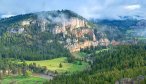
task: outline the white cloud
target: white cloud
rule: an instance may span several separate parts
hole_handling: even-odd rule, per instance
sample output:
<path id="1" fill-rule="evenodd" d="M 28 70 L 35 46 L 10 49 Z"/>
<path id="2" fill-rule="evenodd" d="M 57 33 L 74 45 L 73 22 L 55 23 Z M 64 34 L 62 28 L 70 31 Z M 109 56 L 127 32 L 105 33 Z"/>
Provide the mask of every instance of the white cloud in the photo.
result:
<path id="1" fill-rule="evenodd" d="M 5 14 L 7 15 L 2 15 L 1 18 L 7 18 L 15 15 L 9 14 Z"/>
<path id="2" fill-rule="evenodd" d="M 9 14 L 13 14 L 15 15 L 28 13 L 33 12 L 45 11 L 56 10 L 68 9 L 73 11 L 86 18 L 100 18 L 98 19 L 107 18 L 117 18 L 120 16 L 131 16 L 135 15 L 146 16 L 146 0 L 132 0 L 134 1 L 128 0 L 124 0 L 126 1 L 120 0 L 36 0 L 34 3 L 34 0 L 21 0 L 21 2 L 20 4 L 20 0 L 0 0 L 0 13 L 2 14 L 6 14 L 8 15 L 3 15 L 3 17 L 8 17 L 12 16 Z M 35 4 L 30 4 L 33 3 Z M 62 3 L 63 1 L 63 5 Z"/>
<path id="3" fill-rule="evenodd" d="M 141 5 L 137 4 L 133 4 L 135 5 L 128 5 L 124 7 L 125 9 L 130 10 L 134 10 L 142 8 L 141 7 Z"/>
<path id="4" fill-rule="evenodd" d="M 81 15 L 87 18 L 91 18 L 96 17 L 97 18 L 101 16 L 97 15 L 99 14 L 97 13 L 103 9 L 99 6 L 98 6 L 92 5 L 94 6 L 85 6 L 80 8 L 79 13 Z"/>

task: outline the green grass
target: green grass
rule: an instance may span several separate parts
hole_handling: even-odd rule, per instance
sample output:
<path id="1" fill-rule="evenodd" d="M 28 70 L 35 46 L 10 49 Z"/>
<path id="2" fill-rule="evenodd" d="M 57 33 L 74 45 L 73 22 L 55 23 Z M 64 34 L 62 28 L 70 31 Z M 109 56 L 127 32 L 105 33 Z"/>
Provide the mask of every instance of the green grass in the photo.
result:
<path id="1" fill-rule="evenodd" d="M 62 58 L 58 58 L 50 60 L 35 61 L 26 61 L 27 64 L 33 63 L 37 63 L 35 64 L 42 66 L 46 66 L 49 70 L 54 71 L 56 70 L 57 72 L 62 73 L 67 72 L 65 71 L 72 73 L 85 70 L 89 65 L 87 64 L 89 63 L 83 62 L 82 61 L 82 65 L 80 65 L 77 63 L 69 63 L 67 62 L 67 58 L 65 57 L 60 57 Z M 61 62 L 63 66 L 61 69 L 59 66 L 59 65 Z"/>
<path id="2" fill-rule="evenodd" d="M 47 79 L 45 79 L 37 77 L 31 77 L 17 76 L 8 76 L 4 78 L 3 78 L 0 84 L 43 84 L 46 80 L 47 82 Z M 13 82 L 14 83 L 12 83 L 12 82 Z"/>

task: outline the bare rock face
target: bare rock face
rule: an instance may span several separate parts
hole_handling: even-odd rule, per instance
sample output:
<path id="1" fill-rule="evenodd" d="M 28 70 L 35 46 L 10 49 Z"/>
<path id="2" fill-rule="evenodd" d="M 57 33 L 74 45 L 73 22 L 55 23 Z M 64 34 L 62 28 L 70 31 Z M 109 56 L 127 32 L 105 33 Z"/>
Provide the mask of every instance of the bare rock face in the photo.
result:
<path id="1" fill-rule="evenodd" d="M 49 22 L 45 19 L 44 18 L 41 22 L 41 30 L 43 33 L 46 29 L 46 24 Z"/>
<path id="2" fill-rule="evenodd" d="M 47 24 L 49 24 L 49 21 L 45 19 L 38 19 L 40 20 L 32 21 L 31 24 L 37 24 L 37 26 L 39 26 L 41 30 L 41 32 L 42 32 L 46 31 L 47 27 Z"/>
<path id="3" fill-rule="evenodd" d="M 24 26 L 29 26 L 30 25 L 30 21 L 28 20 L 26 21 L 22 21 L 21 25 Z"/>
<path id="4" fill-rule="evenodd" d="M 82 27 L 86 27 L 87 23 L 85 20 L 83 20 L 76 18 L 72 18 L 67 21 L 64 21 L 60 24 L 62 25 L 56 25 L 53 31 L 54 34 L 63 33 L 67 31 L 67 30 L 71 31 L 77 28 Z"/>
<path id="5" fill-rule="evenodd" d="M 93 31 L 91 29 L 87 28 L 83 29 L 76 29 L 71 32 L 77 37 L 82 37 L 86 34 L 93 35 Z"/>
<path id="6" fill-rule="evenodd" d="M 69 23 L 71 26 L 71 30 L 75 29 L 73 28 L 86 27 L 87 24 L 88 23 L 83 20 L 76 18 L 72 18 Z"/>
<path id="7" fill-rule="evenodd" d="M 66 35 L 71 35 L 75 36 L 76 40 L 76 42 L 74 41 L 71 40 L 73 39 L 68 39 L 67 38 L 65 47 L 69 49 L 71 53 L 72 52 L 80 51 L 80 49 L 82 49 L 92 46 L 96 46 L 100 45 L 103 46 L 107 46 L 111 43 L 110 42 L 107 38 L 101 38 L 98 42 L 97 40 L 93 29 L 88 27 L 88 25 L 86 21 L 81 19 L 75 18 L 70 18 L 72 19 L 68 20 L 68 22 L 64 21 L 63 23 L 62 21 L 62 25 L 59 25 L 55 26 L 54 30 L 53 31 L 54 34 L 62 33 Z M 81 43 L 80 39 L 84 40 Z M 71 43 L 72 42 L 74 43 Z"/>
<path id="8" fill-rule="evenodd" d="M 67 41 L 65 41 L 66 43 L 65 47 L 69 49 L 71 53 L 72 52 L 80 51 L 80 49 L 85 48 L 92 46 L 96 46 L 98 45 L 98 41 L 96 41 L 96 37 L 94 33 L 94 30 L 92 28 L 88 28 L 91 26 L 89 26 L 87 21 L 83 19 L 76 18 L 72 18 L 67 21 L 68 20 L 66 20 L 61 23 L 61 25 L 56 25 L 54 29 L 53 27 L 53 34 L 56 34 L 63 33 L 63 35 L 67 35 L 71 37 L 65 40 Z M 82 39 L 84 41 L 79 41 Z M 74 39 L 71 39 L 72 38 Z"/>
<path id="9" fill-rule="evenodd" d="M 83 49 L 88 47 L 92 45 L 92 41 L 86 41 L 84 42 L 76 43 L 68 47 L 68 50 L 69 48 L 70 52 L 73 52 L 80 51 L 80 49 Z"/>
<path id="10" fill-rule="evenodd" d="M 98 41 L 94 42 L 95 41 L 86 41 L 84 42 L 76 43 L 67 47 L 70 51 L 71 52 L 81 51 L 79 50 L 82 49 L 92 46 L 98 46 Z"/>

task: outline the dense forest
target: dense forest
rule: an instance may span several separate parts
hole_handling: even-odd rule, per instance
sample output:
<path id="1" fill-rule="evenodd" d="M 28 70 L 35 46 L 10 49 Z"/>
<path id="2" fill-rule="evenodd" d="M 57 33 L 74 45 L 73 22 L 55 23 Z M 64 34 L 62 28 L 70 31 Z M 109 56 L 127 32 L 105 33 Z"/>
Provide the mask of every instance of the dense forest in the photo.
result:
<path id="1" fill-rule="evenodd" d="M 52 84 L 60 84 L 58 83 L 65 84 L 69 84 L 67 83 L 74 84 L 113 84 L 117 81 L 119 80 L 119 81 L 123 78 L 129 78 L 134 79 L 134 81 L 140 80 L 141 83 L 139 84 L 145 84 L 146 82 L 145 77 L 144 77 L 146 74 L 145 68 L 146 69 L 145 65 L 146 65 L 145 61 L 146 59 L 146 45 L 122 45 L 120 46 L 110 47 L 108 50 L 97 53 L 95 53 L 96 51 L 96 49 L 92 48 L 93 49 L 88 49 L 88 51 L 92 50 L 92 52 L 90 52 L 95 54 L 95 60 L 92 65 L 92 70 L 88 71 L 88 70 L 84 72 L 77 74 L 66 76 L 65 75 L 58 77 L 57 77 L 53 80 L 49 82 Z M 143 77 L 143 80 L 137 79 L 140 77 L 138 76 Z M 86 49 L 85 51 L 87 51 Z"/>
<path id="2" fill-rule="evenodd" d="M 48 32 L 43 32 L 43 33 L 35 35 L 33 36 L 35 37 L 31 38 L 29 36 L 14 34 L 12 35 L 8 33 L 4 35 L 4 36 L 0 38 L 0 56 L 4 58 L 14 58 L 24 60 L 22 59 L 27 60 L 43 60 L 50 59 L 54 58 L 61 57 L 65 56 L 66 57 L 70 56 L 70 52 L 66 49 L 59 43 L 54 39 L 52 42 L 48 42 L 49 38 L 52 37 Z"/>

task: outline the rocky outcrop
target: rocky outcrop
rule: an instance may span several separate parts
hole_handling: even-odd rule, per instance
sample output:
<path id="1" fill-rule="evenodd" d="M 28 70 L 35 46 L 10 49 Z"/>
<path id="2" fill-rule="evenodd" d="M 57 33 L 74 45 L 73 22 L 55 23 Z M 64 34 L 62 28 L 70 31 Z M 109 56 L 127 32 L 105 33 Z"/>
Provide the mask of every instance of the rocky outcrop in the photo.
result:
<path id="1" fill-rule="evenodd" d="M 30 21 L 28 20 L 26 21 L 22 21 L 21 25 L 24 26 L 29 26 L 30 25 Z"/>
<path id="2" fill-rule="evenodd" d="M 83 42 L 82 42 L 71 44 L 66 46 L 70 51 L 71 52 L 81 51 L 79 50 L 82 49 L 92 46 L 107 46 L 111 44 L 112 45 L 117 46 L 115 45 L 120 45 L 121 43 L 117 41 L 114 40 L 110 41 L 106 38 L 102 38 L 98 41 L 93 41 L 95 40 L 91 41 L 88 41 L 90 40 Z"/>
<path id="3" fill-rule="evenodd" d="M 77 43 L 70 45 L 66 46 L 70 51 L 71 52 L 81 51 L 79 50 L 82 49 L 92 46 L 98 46 L 98 41 L 94 42 L 95 41 L 86 41 L 84 42 Z"/>
<path id="4" fill-rule="evenodd" d="M 100 45 L 103 46 L 107 46 L 111 43 L 110 42 L 107 38 L 101 38 L 98 42 L 97 40 L 93 29 L 88 27 L 87 24 L 88 23 L 84 20 L 76 18 L 72 18 L 67 22 L 62 22 L 62 25 L 56 25 L 54 29 L 53 28 L 53 33 L 55 34 L 62 33 L 66 35 L 70 35 L 68 36 L 72 35 L 75 36 L 76 40 L 77 41 L 73 41 L 73 40 L 69 38 L 66 40 L 66 44 L 65 47 L 69 49 L 71 53 L 72 52 L 80 51 L 80 49 L 85 48 L 92 46 L 96 46 Z M 81 43 L 80 39 L 84 39 Z"/>
<path id="5" fill-rule="evenodd" d="M 42 32 L 46 31 L 47 25 L 48 23 L 49 25 L 49 21 L 45 19 L 41 19 L 35 22 L 31 22 L 35 24 L 36 24 L 41 28 L 41 32 Z"/>
<path id="6" fill-rule="evenodd" d="M 82 37 L 86 34 L 93 36 L 94 33 L 93 33 L 92 29 L 86 28 L 82 29 L 75 29 L 71 32 L 77 37 Z"/>
<path id="7" fill-rule="evenodd" d="M 63 33 L 67 31 L 67 30 L 71 31 L 77 28 L 82 27 L 86 27 L 87 25 L 87 21 L 80 19 L 76 18 L 72 18 L 67 21 L 60 22 L 62 23 L 60 24 L 55 26 L 54 30 L 53 28 L 53 32 L 54 34 Z"/>
<path id="8" fill-rule="evenodd" d="M 71 52 L 81 51 L 79 50 L 82 49 L 83 49 L 88 47 L 92 45 L 92 41 L 86 41 L 84 42 L 76 43 L 71 45 L 67 47 L 70 51 Z"/>
<path id="9" fill-rule="evenodd" d="M 75 29 L 73 28 L 86 27 L 87 26 L 87 22 L 84 20 L 76 18 L 71 18 L 69 22 L 70 27 L 71 25 L 71 30 Z"/>

